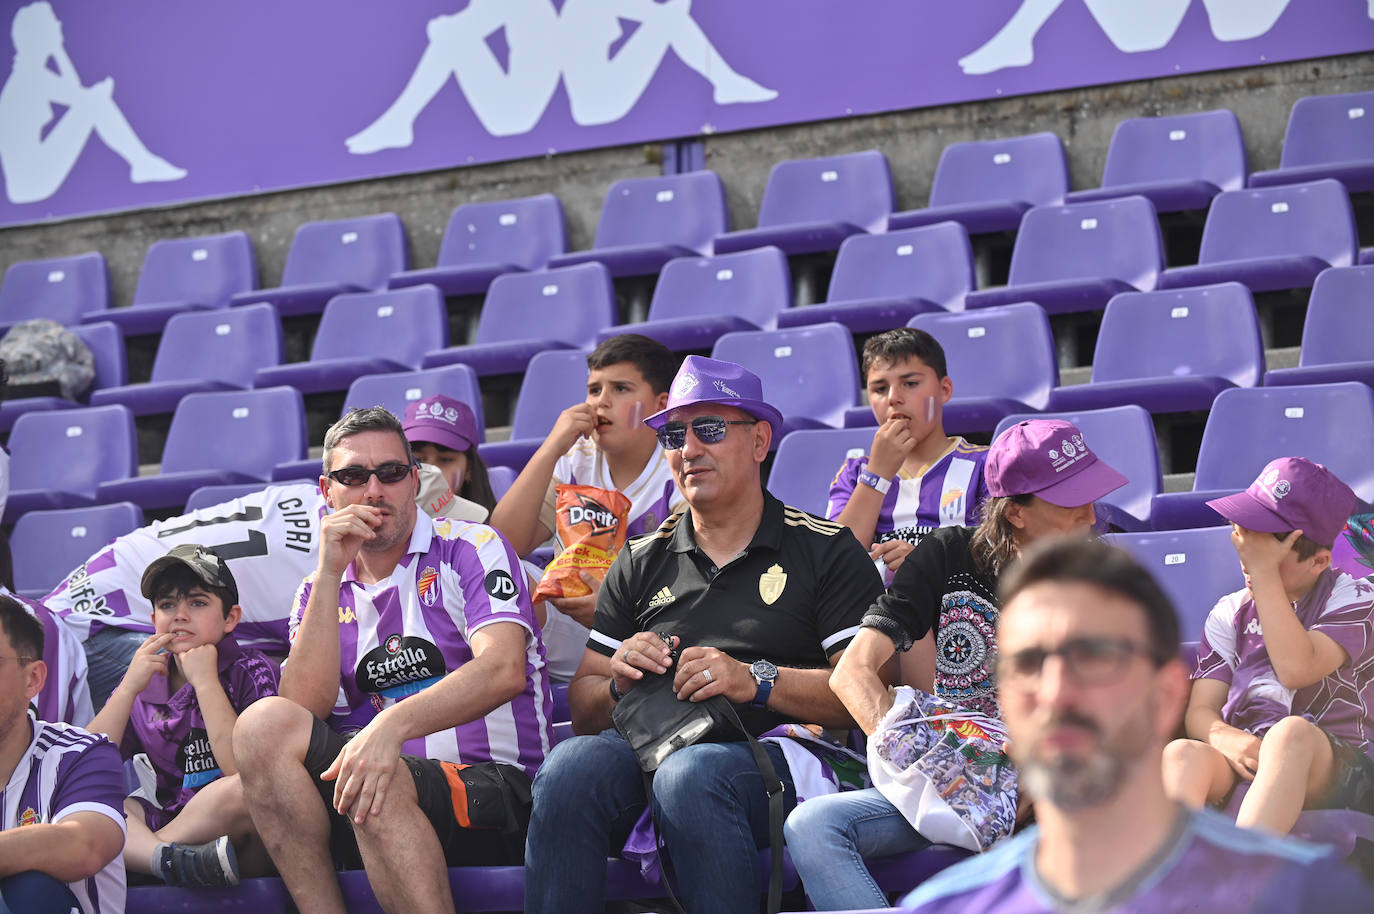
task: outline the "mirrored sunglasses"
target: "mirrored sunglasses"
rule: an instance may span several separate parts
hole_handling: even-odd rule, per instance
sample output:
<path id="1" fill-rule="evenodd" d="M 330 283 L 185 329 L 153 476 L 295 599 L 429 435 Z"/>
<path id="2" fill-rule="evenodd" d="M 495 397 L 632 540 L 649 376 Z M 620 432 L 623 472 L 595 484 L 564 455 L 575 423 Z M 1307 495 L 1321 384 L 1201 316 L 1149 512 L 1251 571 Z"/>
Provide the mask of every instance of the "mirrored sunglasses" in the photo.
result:
<path id="1" fill-rule="evenodd" d="M 705 444 L 719 443 L 725 436 L 730 425 L 755 425 L 760 420 L 728 420 L 720 416 L 708 415 L 694 418 L 689 425 L 699 441 Z M 678 450 L 685 446 L 688 424 L 680 421 L 670 421 L 661 426 L 657 431 L 657 438 L 661 447 L 666 450 Z"/>

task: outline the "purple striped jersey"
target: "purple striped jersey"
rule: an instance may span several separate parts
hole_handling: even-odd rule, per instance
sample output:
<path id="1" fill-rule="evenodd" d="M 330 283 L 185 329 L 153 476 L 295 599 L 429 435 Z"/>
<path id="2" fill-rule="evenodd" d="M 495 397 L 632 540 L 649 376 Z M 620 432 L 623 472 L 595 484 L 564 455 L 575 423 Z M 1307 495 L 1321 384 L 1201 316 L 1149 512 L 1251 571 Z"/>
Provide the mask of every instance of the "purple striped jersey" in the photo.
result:
<path id="1" fill-rule="evenodd" d="M 41 604 L 12 593 L 0 584 L 0 594 L 8 595 L 41 621 L 44 629 L 44 646 L 43 659 L 47 668 L 47 676 L 43 688 L 35 699 L 39 720 L 72 723 L 83 727 L 94 715 L 88 682 L 88 664 L 82 640 L 67 621 Z"/>
<path id="2" fill-rule="evenodd" d="M 107 816 L 125 832 L 123 801 L 125 793 L 121 759 L 115 746 L 105 737 L 68 724 L 37 721 L 30 712 L 26 723 L 34 736 L 0 795 L 3 812 L 0 830 L 56 823 L 76 813 L 88 812 Z M 121 853 L 117 855 L 93 877 L 67 884 L 82 906 L 82 914 L 123 914 L 126 890 L 125 869 Z"/>
<path id="3" fill-rule="evenodd" d="M 489 526 L 459 521 L 433 520 L 416 508 L 416 525 L 406 554 L 388 578 L 370 586 L 357 580 L 352 564 L 345 572 L 339 598 L 340 690 L 328 724 L 344 734 L 365 727 L 381 710 L 429 687 L 473 657 L 469 642 L 474 632 L 492 623 L 512 622 L 526 629 L 524 693 L 479 719 L 405 742 L 404 753 L 467 764 L 494 761 L 521 767 L 532 776 L 551 745 L 552 699 L 542 643 L 518 557 L 502 536 Z M 294 642 L 310 594 L 313 574 L 299 586 L 289 620 L 290 636 Z"/>

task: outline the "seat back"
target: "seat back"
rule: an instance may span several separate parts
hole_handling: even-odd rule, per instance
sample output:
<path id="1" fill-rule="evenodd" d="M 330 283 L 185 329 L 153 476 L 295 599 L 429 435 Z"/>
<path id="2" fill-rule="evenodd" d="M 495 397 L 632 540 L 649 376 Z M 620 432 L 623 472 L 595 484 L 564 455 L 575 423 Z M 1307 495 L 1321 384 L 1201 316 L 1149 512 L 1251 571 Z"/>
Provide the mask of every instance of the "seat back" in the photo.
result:
<path id="1" fill-rule="evenodd" d="M 775 328 L 778 313 L 791 304 L 791 275 L 786 256 L 776 247 L 766 247 L 713 257 L 675 259 L 665 264 L 660 273 L 648 314 L 649 320 L 722 315 L 736 315 L 763 329 Z"/>
<path id="2" fill-rule="evenodd" d="M 528 270 L 544 268 L 551 257 L 566 251 L 566 239 L 563 209 L 558 198 L 551 193 L 522 198 L 462 204 L 453 211 L 442 239 L 437 264 L 446 267 L 489 263 L 514 265 Z"/>
<path id="3" fill-rule="evenodd" d="M 833 427 L 842 426 L 845 409 L 854 405 L 860 385 L 851 332 L 839 323 L 829 322 L 788 329 L 726 333 L 716 343 L 711 357 L 737 363 L 759 376 L 765 401 L 774 406 L 786 419 L 799 418 L 812 419 Z M 780 429 L 774 429 L 774 443 L 778 442 Z"/>
<path id="4" fill-rule="evenodd" d="M 1108 534 L 1106 541 L 1127 551 L 1150 572 L 1172 602 L 1179 617 L 1181 641 L 1195 642 L 1200 639 L 1209 612 L 1220 598 L 1245 586 L 1243 572 L 1231 541 L 1229 527 L 1221 526 L 1177 531 Z"/>
<path id="5" fill-rule="evenodd" d="M 442 393 L 466 404 L 473 410 L 481 441 L 485 441 L 483 407 L 477 376 L 469 365 L 455 364 L 438 368 L 404 372 L 362 376 L 351 383 L 346 396 L 344 411 L 367 406 L 381 405 L 398 417 L 404 417 L 405 410 L 410 403 Z"/>
<path id="6" fill-rule="evenodd" d="M 0 321 L 13 322 L 35 318 L 44 318 L 68 325 L 79 324 L 84 313 L 109 308 L 110 300 L 108 273 L 104 256 L 97 251 L 73 256 L 11 263 L 0 285 Z"/>
<path id="7" fill-rule="evenodd" d="M 318 283 L 347 283 L 374 290 L 385 288 L 390 274 L 408 269 L 409 261 L 407 239 L 400 218 L 392 212 L 363 217 L 306 223 L 297 229 L 287 255 L 281 286 Z"/>
<path id="8" fill-rule="evenodd" d="M 91 387 L 92 391 L 112 387 L 121 386 L 127 383 L 127 357 L 122 329 L 112 322 L 103 321 L 70 327 L 71 331 L 82 340 L 91 351 L 94 359 L 95 377 Z"/>
<path id="9" fill-rule="evenodd" d="M 232 295 L 256 289 L 257 268 L 252 242 L 244 231 L 235 231 L 217 235 L 194 238 L 160 240 L 150 246 L 144 260 L 133 299 L 133 305 L 187 302 L 217 308 L 226 307 Z"/>
<path id="10" fill-rule="evenodd" d="M 382 358 L 415 368 L 419 367 L 426 351 L 448 346 L 448 322 L 444 296 L 436 286 L 425 284 L 395 290 L 342 294 L 331 299 L 325 307 L 312 349 L 312 360 L 351 358 Z"/>
<path id="11" fill-rule="evenodd" d="M 1010 305 L 954 314 L 926 313 L 912 318 L 907 325 L 927 331 L 939 341 L 945 353 L 948 374 L 954 381 L 953 400 L 977 398 L 1012 398 L 1040 410 L 1047 406 L 1051 391 L 1058 383 L 1058 364 L 1052 332 L 1045 312 L 1036 304 L 1023 302 Z"/>
<path id="12" fill-rule="evenodd" d="M 1172 116 L 1131 118 L 1122 121 L 1115 128 L 1107 153 L 1102 182 L 1103 187 L 1172 180 L 1204 180 L 1224 191 L 1243 189 L 1247 172 L 1247 158 L 1241 126 L 1235 114 L 1227 108 Z"/>
<path id="13" fill-rule="evenodd" d="M 259 303 L 249 306 L 223 310 L 183 312 L 172 317 L 165 326 L 151 373 L 153 382 L 204 379 L 220 381 L 240 387 L 252 387 L 254 372 L 261 368 L 280 364 L 284 357 L 282 330 L 276 310 L 270 303 Z"/>
<path id="14" fill-rule="evenodd" d="M 213 469 L 237 472 L 267 480 L 275 464 L 304 459 L 307 447 L 306 424 L 303 398 L 299 391 L 290 387 L 273 387 L 264 389 L 189 394 L 181 399 L 173 416 L 162 456 L 162 472 L 167 473 Z"/>
<path id="15" fill-rule="evenodd" d="M 843 242 L 837 255 L 827 297 L 830 302 L 897 297 L 919 297 L 934 302 L 951 311 L 962 311 L 965 294 L 975 286 L 973 255 L 967 232 L 960 223 L 946 222 L 918 228 L 872 235 L 852 235 Z"/>
<path id="16" fill-rule="evenodd" d="M 143 511 L 130 501 L 111 504 L 53 511 L 31 511 L 18 518 L 10 537 L 16 589 L 20 591 L 50 591 L 75 569 L 116 537 L 132 532 L 144 524 Z"/>
<path id="17" fill-rule="evenodd" d="M 1357 235 L 1352 207 L 1345 186 L 1332 178 L 1312 182 L 1226 192 L 1214 197 L 1204 228 L 1199 253 L 1199 264 L 1268 257 L 1303 255 L 1316 257 L 1333 266 L 1348 266 L 1355 262 L 1358 255 Z"/>
<path id="18" fill-rule="evenodd" d="M 929 206 L 937 206 L 1000 201 L 1019 201 L 1035 205 L 1061 204 L 1069 187 L 1068 164 L 1062 141 L 1055 133 L 1044 132 L 1030 135 L 953 143 L 942 151 L 932 183 Z"/>
<path id="19" fill-rule="evenodd" d="M 1246 489 L 1268 462 L 1282 456 L 1302 456 L 1326 466 L 1365 500 L 1374 499 L 1374 461 L 1370 460 L 1369 443 L 1374 440 L 1374 390 L 1358 381 L 1328 384 L 1230 389 L 1218 394 L 1208 417 L 1198 454 L 1194 489 Z"/>
<path id="20" fill-rule="evenodd" d="M 773 166 L 761 200 L 758 221 L 760 227 L 819 221 L 851 223 L 868 232 L 883 231 L 887 217 L 895 208 L 895 196 L 888 162 L 884 154 L 876 149 L 849 154 L 817 158 L 785 160 Z"/>
<path id="21" fill-rule="evenodd" d="M 515 440 L 541 438 L 548 434 L 561 412 L 568 407 L 585 400 L 588 381 L 587 352 L 580 350 L 551 350 L 537 354 L 532 358 L 524 375 L 513 413 L 511 438 Z"/>
<path id="22" fill-rule="evenodd" d="M 1152 289 L 1164 264 L 1162 237 L 1153 204 L 1141 195 L 1115 199 L 1071 204 L 1032 207 L 1024 216 L 1016 239 L 1009 271 L 1009 285 L 1091 278 L 1108 278 L 1123 281 L 1138 289 Z"/>
<path id="23" fill-rule="evenodd" d="M 78 409 L 30 412 L 17 418 L 7 444 L 10 451 L 10 488 L 15 491 L 38 489 L 76 493 L 94 498 L 98 483 L 137 476 L 138 465 L 133 414 L 122 404 Z"/>
<path id="24" fill-rule="evenodd" d="M 597 228 L 594 247 L 603 248 L 654 243 L 677 245 L 705 254 L 710 252 L 712 239 L 730 228 L 722 181 L 714 171 L 703 170 L 681 174 L 619 180 L 612 184 L 606 193 Z"/>
<path id="25" fill-rule="evenodd" d="M 1261 382 L 1265 364 L 1260 329 L 1252 294 L 1248 288 L 1234 281 L 1220 284 L 1176 290 L 1118 294 L 1109 301 L 1103 316 L 1092 368 L 1092 382 L 1100 382 L 1194 375 L 1221 377 L 1240 387 L 1251 387 Z"/>
<path id="26" fill-rule="evenodd" d="M 804 429 L 795 431 L 786 436 L 778 447 L 767 483 L 768 490 L 784 503 L 823 517 L 827 515 L 829 488 L 846 459 L 866 454 L 873 441 L 873 428 L 844 428 L 840 429 Z"/>
<path id="27" fill-rule="evenodd" d="M 1318 275 L 1312 288 L 1303 332 L 1300 365 L 1304 366 L 1359 361 L 1374 361 L 1374 265 L 1327 269 Z"/>
<path id="28" fill-rule="evenodd" d="M 616 324 L 617 318 L 614 291 L 609 271 L 600 263 L 590 262 L 558 269 L 501 275 L 491 283 L 481 313 L 475 339 L 478 344 L 535 339 L 552 339 L 578 347 L 594 346 L 597 330 Z"/>
<path id="29" fill-rule="evenodd" d="M 1374 90 L 1354 93 L 1310 96 L 1297 100 L 1292 107 L 1285 134 L 1280 166 L 1284 168 L 1351 161 L 1368 161 L 1374 158 Z"/>

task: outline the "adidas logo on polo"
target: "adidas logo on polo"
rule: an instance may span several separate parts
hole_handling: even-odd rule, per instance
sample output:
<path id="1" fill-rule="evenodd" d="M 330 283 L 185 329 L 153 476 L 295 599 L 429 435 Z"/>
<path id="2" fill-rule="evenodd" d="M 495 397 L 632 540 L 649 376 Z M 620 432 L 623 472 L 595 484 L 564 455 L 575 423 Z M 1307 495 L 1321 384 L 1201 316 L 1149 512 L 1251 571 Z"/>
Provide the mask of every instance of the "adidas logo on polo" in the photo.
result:
<path id="1" fill-rule="evenodd" d="M 672 602 L 676 599 L 667 586 L 665 586 L 658 591 L 651 599 L 648 604 L 647 608 L 651 609 L 660 607 L 668 604 Z"/>

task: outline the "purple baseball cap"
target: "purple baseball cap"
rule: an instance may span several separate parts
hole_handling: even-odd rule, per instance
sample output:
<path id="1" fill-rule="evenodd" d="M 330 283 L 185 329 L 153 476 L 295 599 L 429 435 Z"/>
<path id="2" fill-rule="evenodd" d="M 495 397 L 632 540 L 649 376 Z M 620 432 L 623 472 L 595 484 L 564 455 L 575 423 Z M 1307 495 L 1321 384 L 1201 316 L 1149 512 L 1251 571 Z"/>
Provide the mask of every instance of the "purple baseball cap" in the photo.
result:
<path id="1" fill-rule="evenodd" d="M 672 384 L 666 408 L 646 418 L 643 423 L 656 430 L 668 421 L 668 414 L 679 408 L 700 403 L 716 403 L 740 409 L 757 419 L 769 422 L 776 434 L 782 429 L 783 419 L 779 411 L 763 400 L 761 381 L 758 376 L 739 365 L 731 362 L 692 355 L 686 357 Z"/>
<path id="2" fill-rule="evenodd" d="M 1095 502 L 1127 483 L 1128 479 L 1094 454 L 1088 447 L 1079 429 L 1071 422 L 1055 419 L 1034 419 L 1021 422 L 1003 431 L 991 444 L 985 467 L 985 478 L 991 495 L 997 497 L 1033 494 L 1052 504 L 1063 507 L 1078 507 Z"/>
<path id="3" fill-rule="evenodd" d="M 457 451 L 465 451 L 478 442 L 479 438 L 475 416 L 468 405 L 451 397 L 439 394 L 410 403 L 406 408 L 403 426 L 405 434 L 411 442 L 421 441 L 430 442 Z"/>
<path id="4" fill-rule="evenodd" d="M 1332 546 L 1360 501 L 1351 488 L 1324 466 L 1302 457 L 1285 457 L 1273 460 L 1262 470 L 1258 478 L 1243 492 L 1210 501 L 1206 503 L 1229 521 L 1252 530 L 1269 533 L 1283 533 L 1300 528 L 1309 539 L 1323 546 Z"/>

